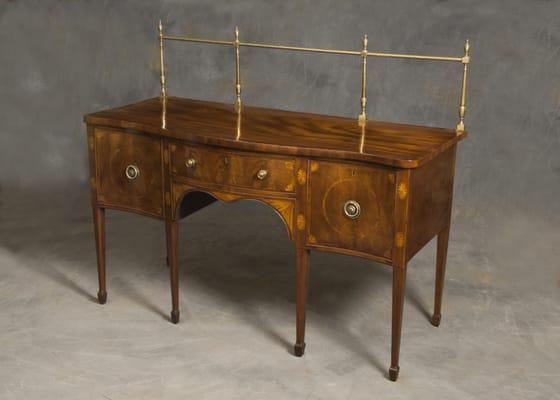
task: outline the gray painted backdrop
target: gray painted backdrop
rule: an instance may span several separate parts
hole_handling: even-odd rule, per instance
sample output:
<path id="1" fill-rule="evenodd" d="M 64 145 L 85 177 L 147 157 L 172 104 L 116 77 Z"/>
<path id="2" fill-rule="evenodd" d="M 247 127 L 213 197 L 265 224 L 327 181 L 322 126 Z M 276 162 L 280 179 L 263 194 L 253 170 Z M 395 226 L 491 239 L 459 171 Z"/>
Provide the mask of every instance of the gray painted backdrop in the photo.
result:
<path id="1" fill-rule="evenodd" d="M 86 181 L 87 171 L 83 114 L 158 95 L 156 24 L 161 17 L 169 33 L 229 39 L 237 23 L 243 40 L 321 47 L 360 49 L 362 35 L 367 32 L 371 50 L 461 56 L 464 39 L 472 40 L 472 60 L 468 96 L 467 124 L 471 136 L 460 145 L 457 169 L 455 214 L 477 217 L 522 214 L 551 220 L 560 212 L 560 50 L 560 1 L 400 1 L 222 1 L 93 1 L 13 0 L 0 2 L 0 102 L 0 182 L 4 188 L 11 186 L 28 187 L 50 183 Z M 357 58 L 242 49 L 243 96 L 248 104 L 355 117 L 358 111 L 360 70 Z M 425 63 L 372 59 L 369 65 L 369 118 L 452 127 L 456 125 L 461 65 Z M 233 59 L 231 49 L 172 43 L 167 46 L 169 92 L 173 95 L 230 102 L 233 97 Z"/>
<path id="2" fill-rule="evenodd" d="M 0 187 L 35 187 L 51 183 L 64 183 L 85 189 L 87 170 L 83 114 L 158 95 L 157 19 L 163 19 L 167 32 L 214 38 L 230 38 L 237 23 L 243 40 L 321 47 L 360 49 L 362 35 L 367 32 L 371 50 L 461 56 L 465 38 L 472 42 L 472 60 L 468 92 L 467 124 L 471 136 L 460 145 L 457 167 L 455 216 L 483 219 L 490 217 L 500 220 L 516 217 L 546 221 L 557 220 L 560 209 L 560 51 L 560 1 L 296 1 L 115 1 L 1 1 L 0 5 L 0 93 Z M 243 93 L 246 104 L 356 117 L 358 110 L 360 73 L 359 58 L 274 52 L 266 50 L 241 49 Z M 369 118 L 451 127 L 456 125 L 461 65 L 373 59 L 369 63 Z M 173 95 L 230 102 L 233 98 L 233 57 L 231 49 L 172 43 L 167 46 L 169 92 Z"/>
<path id="3" fill-rule="evenodd" d="M 0 0 L 0 343 L 0 392 L 7 398 L 149 398 L 207 394 L 207 398 L 284 398 L 301 394 L 308 398 L 371 397 L 372 392 L 390 398 L 433 398 L 436 389 L 442 398 L 557 398 L 560 320 L 560 29 L 560 1 L 427 1 L 341 1 L 108 1 Z M 88 194 L 84 114 L 158 95 L 156 24 L 161 17 L 170 33 L 230 39 L 237 23 L 245 40 L 334 48 L 360 48 L 362 34 L 369 34 L 370 49 L 460 56 L 465 38 L 472 40 L 472 55 L 467 118 L 470 136 L 459 145 L 454 214 L 444 304 L 445 326 L 435 333 L 424 319 L 432 301 L 434 241 L 412 261 L 408 280 L 403 371 L 398 385 L 392 385 L 374 374 L 376 364 L 383 372 L 388 364 L 390 271 L 367 267 L 364 260 L 321 253 L 313 254 L 309 322 L 313 351 L 301 362 L 276 352 L 293 338 L 293 250 L 273 210 L 248 203 L 216 204 L 182 223 L 181 264 L 189 267 L 181 282 L 183 323 L 174 328 L 160 319 L 168 313 L 168 281 L 163 266 L 165 242 L 161 222 L 122 213 L 110 213 L 108 228 L 110 307 L 99 307 L 90 301 L 96 289 L 95 257 Z M 359 59 L 242 49 L 244 100 L 248 104 L 356 117 L 358 110 L 360 72 Z M 369 66 L 369 116 L 378 119 L 452 127 L 456 125 L 461 65 L 371 59 Z M 233 59 L 232 50 L 173 43 L 168 45 L 169 88 L 172 95 L 231 102 L 233 98 Z M 125 343 L 131 332 L 140 332 L 134 343 Z M 209 349 L 222 354 L 208 359 Z"/>

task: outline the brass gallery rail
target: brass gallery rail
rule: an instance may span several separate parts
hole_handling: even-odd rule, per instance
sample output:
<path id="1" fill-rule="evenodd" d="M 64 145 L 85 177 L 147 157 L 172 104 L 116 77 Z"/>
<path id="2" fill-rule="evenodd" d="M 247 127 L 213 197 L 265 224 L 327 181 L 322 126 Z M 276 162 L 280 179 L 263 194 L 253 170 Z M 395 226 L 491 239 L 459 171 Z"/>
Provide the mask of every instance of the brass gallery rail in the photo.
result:
<path id="1" fill-rule="evenodd" d="M 367 97 L 366 93 L 367 81 L 367 57 L 373 57 L 429 61 L 459 62 L 463 64 L 463 72 L 459 105 L 459 122 L 455 128 L 458 135 L 465 131 L 464 119 L 466 111 L 466 91 L 468 64 L 470 63 L 470 48 L 469 41 L 465 41 L 463 57 L 431 56 L 423 55 L 375 52 L 368 51 L 367 46 L 368 42 L 366 34 L 363 38 L 363 49 L 359 51 L 313 48 L 245 42 L 239 41 L 239 29 L 235 27 L 235 35 L 233 41 L 221 40 L 215 40 L 168 35 L 164 35 L 161 20 L 158 25 L 160 49 L 160 72 L 161 98 L 166 101 L 164 54 L 163 40 L 231 46 L 235 48 L 236 62 L 236 97 L 235 106 L 237 111 L 241 111 L 241 87 L 239 53 L 239 47 L 247 47 L 306 52 L 343 55 L 360 56 L 362 60 L 362 75 L 360 105 L 361 109 L 358 119 L 360 125 L 364 125 L 366 121 L 366 113 Z"/>

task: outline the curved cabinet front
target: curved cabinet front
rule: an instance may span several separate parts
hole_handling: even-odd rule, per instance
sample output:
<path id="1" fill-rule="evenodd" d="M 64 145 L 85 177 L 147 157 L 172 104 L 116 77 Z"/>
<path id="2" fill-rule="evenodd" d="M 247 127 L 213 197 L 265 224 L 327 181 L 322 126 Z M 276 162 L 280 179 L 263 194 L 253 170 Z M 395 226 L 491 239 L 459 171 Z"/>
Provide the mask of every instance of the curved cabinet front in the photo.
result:
<path id="1" fill-rule="evenodd" d="M 115 208 L 128 210 L 157 217 L 163 217 L 163 190 L 161 144 L 161 140 L 142 135 L 113 130 L 96 128 L 95 133 L 95 143 L 96 171 L 98 186 L 97 190 L 98 202 L 102 205 Z"/>
<path id="2" fill-rule="evenodd" d="M 349 253 L 361 253 L 389 260 L 392 254 L 394 223 L 395 172 L 381 167 L 366 167 L 357 165 L 318 161 L 312 161 L 310 166 L 309 199 L 307 213 L 309 221 L 307 235 L 307 241 L 310 246 L 345 250 Z"/>

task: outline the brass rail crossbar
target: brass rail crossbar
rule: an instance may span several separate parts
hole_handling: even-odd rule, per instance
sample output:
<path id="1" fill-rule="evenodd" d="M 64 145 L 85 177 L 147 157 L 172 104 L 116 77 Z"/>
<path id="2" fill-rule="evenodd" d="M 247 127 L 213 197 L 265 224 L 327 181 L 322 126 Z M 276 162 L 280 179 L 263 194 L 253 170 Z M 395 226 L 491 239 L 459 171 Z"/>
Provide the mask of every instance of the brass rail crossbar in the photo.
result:
<path id="1" fill-rule="evenodd" d="M 360 125 L 365 126 L 367 98 L 366 92 L 367 82 L 367 57 L 373 57 L 429 61 L 459 62 L 463 64 L 463 72 L 459 105 L 459 122 L 455 128 L 458 135 L 465 131 L 464 119 L 466 111 L 466 91 L 468 64 L 470 63 L 470 46 L 467 39 L 464 46 L 464 55 L 460 57 L 436 56 L 377 52 L 368 51 L 367 46 L 368 40 L 365 34 L 363 38 L 363 49 L 359 51 L 332 49 L 313 48 L 245 42 L 239 41 L 239 29 L 235 26 L 234 41 L 205 39 L 170 35 L 164 35 L 163 26 L 160 20 L 158 27 L 160 50 L 160 74 L 161 94 L 162 100 L 166 99 L 164 54 L 163 40 L 190 42 L 194 43 L 233 46 L 235 50 L 236 62 L 236 78 L 235 87 L 236 93 L 235 108 L 239 113 L 241 109 L 241 90 L 239 48 L 246 47 L 318 53 L 357 56 L 362 57 L 362 76 L 360 104 L 361 108 L 358 120 Z"/>

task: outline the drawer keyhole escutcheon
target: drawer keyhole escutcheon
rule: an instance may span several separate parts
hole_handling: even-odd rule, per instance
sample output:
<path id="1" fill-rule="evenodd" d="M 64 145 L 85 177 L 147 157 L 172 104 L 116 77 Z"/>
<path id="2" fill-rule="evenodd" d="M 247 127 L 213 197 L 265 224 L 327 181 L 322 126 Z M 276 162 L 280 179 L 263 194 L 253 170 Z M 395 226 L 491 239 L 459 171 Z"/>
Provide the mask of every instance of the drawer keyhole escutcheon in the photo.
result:
<path id="1" fill-rule="evenodd" d="M 265 169 L 262 169 L 257 172 L 257 177 L 259 180 L 263 180 L 267 177 L 268 173 L 269 172 Z"/>
<path id="2" fill-rule="evenodd" d="M 344 214 L 347 218 L 352 219 L 356 219 L 360 216 L 361 210 L 361 208 L 358 202 L 354 200 L 349 200 L 344 204 L 343 209 Z"/>
<path id="3" fill-rule="evenodd" d="M 125 174 L 127 178 L 127 179 L 132 180 L 136 179 L 139 176 L 140 172 L 139 168 L 135 165 L 131 165 L 133 164 L 129 165 L 125 168 Z"/>
<path id="4" fill-rule="evenodd" d="M 197 162 L 195 158 L 188 158 L 185 164 L 187 168 L 192 168 L 196 166 Z"/>

